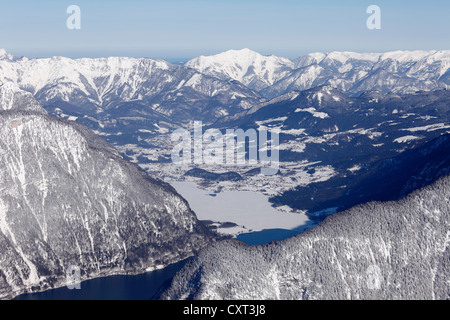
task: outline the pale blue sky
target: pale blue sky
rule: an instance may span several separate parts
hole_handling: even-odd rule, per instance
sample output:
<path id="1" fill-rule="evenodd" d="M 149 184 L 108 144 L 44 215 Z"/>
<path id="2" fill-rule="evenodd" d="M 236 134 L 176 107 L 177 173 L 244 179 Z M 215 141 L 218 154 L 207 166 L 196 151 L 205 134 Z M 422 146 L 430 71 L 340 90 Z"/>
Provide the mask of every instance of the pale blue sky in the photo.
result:
<path id="1" fill-rule="evenodd" d="M 310 52 L 342 50 L 362 52 L 381 52 L 393 50 L 436 49 L 450 49 L 450 0 L 413 1 L 394 0 L 317 0 L 313 1 L 289 0 L 268 1 L 264 0 L 164 0 L 145 1 L 137 0 L 120 1 L 108 0 L 98 1 L 76 0 L 22 0 L 8 1 L 0 0 L 0 47 L 14 54 L 35 57 L 60 55 L 73 57 L 128 56 L 172 59 L 185 58 L 216 53 L 230 49 L 250 48 L 263 54 L 273 54 L 294 58 Z M 381 7 L 382 13 L 382 30 L 368 30 L 366 26 L 366 8 L 373 3 Z M 66 29 L 66 8 L 72 4 L 79 5 L 82 13 L 82 29 L 74 31 Z"/>

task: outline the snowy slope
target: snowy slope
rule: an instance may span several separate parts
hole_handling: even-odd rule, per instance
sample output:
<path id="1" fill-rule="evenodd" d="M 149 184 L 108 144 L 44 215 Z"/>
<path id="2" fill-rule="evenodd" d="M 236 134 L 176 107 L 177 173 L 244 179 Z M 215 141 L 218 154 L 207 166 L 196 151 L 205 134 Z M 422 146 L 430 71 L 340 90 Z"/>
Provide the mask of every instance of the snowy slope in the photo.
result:
<path id="1" fill-rule="evenodd" d="M 21 90 L 18 86 L 11 82 L 7 82 L 0 85 L 0 110 L 10 110 L 29 111 L 33 111 L 37 112 L 46 113 L 46 112 L 38 102 L 36 101 L 31 93 Z"/>
<path id="2" fill-rule="evenodd" d="M 399 51 L 383 53 L 365 53 L 343 52 L 315 53 L 300 57 L 294 61 L 295 67 L 293 71 L 271 87 L 260 92 L 267 97 L 273 97 L 292 90 L 305 90 L 319 85 L 328 84 L 333 86 L 353 95 L 358 95 L 365 91 L 378 90 L 384 93 L 391 92 L 405 94 L 422 90 L 428 91 L 450 87 L 449 75 L 450 59 L 450 51 L 434 51 Z"/>
<path id="3" fill-rule="evenodd" d="M 249 49 L 244 49 L 240 50 L 231 50 L 212 56 L 202 56 L 193 59 L 186 63 L 186 66 L 193 68 L 205 74 L 227 79 L 226 78 L 237 80 L 252 89 L 258 91 L 270 86 L 287 75 L 290 70 L 294 68 L 294 64 L 291 60 L 273 55 L 269 56 L 264 56 Z"/>
<path id="4" fill-rule="evenodd" d="M 266 57 L 247 49 L 241 50 L 232 50 L 213 56 L 202 56 L 189 61 L 186 65 L 206 74 L 212 75 L 217 77 L 234 79 L 259 92 L 266 97 L 271 98 L 296 90 L 301 91 L 323 85 L 330 85 L 353 95 L 357 95 L 365 91 L 378 90 L 386 93 L 391 91 L 404 94 L 423 90 L 427 91 L 446 88 L 450 87 L 450 51 L 400 51 L 380 53 L 333 52 L 308 54 L 293 61 L 284 58 L 273 56 Z"/>
<path id="5" fill-rule="evenodd" d="M 136 166 L 125 161 L 118 152 L 84 126 L 48 116 L 43 109 L 30 109 L 27 100 L 29 93 L 20 93 L 17 88 L 1 86 L 0 93 L 0 160 L 3 165 L 0 175 L 0 299 L 9 298 L 24 292 L 32 292 L 65 285 L 66 271 L 70 266 L 78 266 L 82 272 L 82 280 L 114 274 L 143 272 L 184 259 L 208 241 L 210 235 L 198 221 L 185 200 L 178 195 L 172 187 L 150 178 Z"/>
<path id="6" fill-rule="evenodd" d="M 165 61 L 159 60 L 116 57 L 89 59 L 72 59 L 61 57 L 33 59 L 24 58 L 18 59 L 0 59 L 0 82 L 12 82 L 18 85 L 21 89 L 31 92 L 38 101 L 46 107 L 57 107 L 71 113 L 78 113 L 82 115 L 95 115 L 101 113 L 103 117 L 107 117 L 109 112 L 125 105 L 132 106 L 139 104 L 143 112 L 150 110 L 165 116 L 171 116 L 173 120 L 184 121 L 191 119 L 209 121 L 226 114 L 244 110 L 263 100 L 258 94 L 238 82 L 232 83 L 202 74 L 190 68 L 173 65 Z"/>
<path id="7" fill-rule="evenodd" d="M 17 58 L 7 52 L 5 49 L 1 49 L 0 47 L 0 60 L 13 60 Z"/>

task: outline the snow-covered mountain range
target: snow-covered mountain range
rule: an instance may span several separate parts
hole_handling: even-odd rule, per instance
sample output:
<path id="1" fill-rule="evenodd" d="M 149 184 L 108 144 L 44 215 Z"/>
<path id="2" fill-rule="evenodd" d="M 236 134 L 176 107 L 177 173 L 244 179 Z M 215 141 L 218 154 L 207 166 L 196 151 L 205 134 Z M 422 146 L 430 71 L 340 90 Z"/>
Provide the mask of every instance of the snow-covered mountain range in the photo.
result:
<path id="1" fill-rule="evenodd" d="M 201 72 L 207 74 L 224 79 L 233 79 L 242 83 L 253 90 L 259 91 L 272 85 L 284 78 L 295 68 L 295 63 L 288 59 L 275 56 L 264 56 L 247 48 L 242 50 L 232 50 L 212 56 L 201 56 L 188 61 L 185 65 Z"/>
<path id="2" fill-rule="evenodd" d="M 378 90 L 384 93 L 391 92 L 404 94 L 424 90 L 428 91 L 450 87 L 450 51 L 402 51 L 382 53 L 366 53 L 344 52 L 316 53 L 306 55 L 292 61 L 285 58 L 273 56 L 263 56 L 248 49 L 238 50 L 233 50 L 213 56 L 196 58 L 185 64 L 206 74 L 230 78 L 239 81 L 268 98 L 272 98 L 294 90 L 300 91 L 323 85 L 330 85 L 352 95 L 358 95 L 364 91 Z"/>
<path id="3" fill-rule="evenodd" d="M 91 59 L 73 59 L 58 57 L 41 59 L 15 58 L 5 53 L 0 57 L 0 81 L 14 83 L 24 90 L 31 92 L 44 107 L 58 107 L 62 112 L 85 116 L 94 115 L 98 118 L 103 119 L 137 116 L 152 121 L 169 118 L 174 122 L 185 122 L 192 119 L 210 122 L 222 116 L 244 110 L 263 100 L 260 95 L 236 81 L 225 81 L 202 74 L 190 68 L 174 65 L 162 60 L 141 59 L 118 57 Z"/>
<path id="4" fill-rule="evenodd" d="M 2 49 L 0 53 L 0 82 L 11 82 L 31 93 L 50 113 L 60 116 L 72 116 L 92 128 L 112 134 L 119 132 L 133 136 L 140 129 L 157 135 L 180 126 L 185 127 L 194 121 L 200 120 L 209 125 L 224 117 L 236 115 L 281 95 L 325 85 L 338 89 L 349 96 L 356 96 L 367 91 L 378 90 L 382 95 L 391 92 L 398 94 L 414 93 L 421 90 L 428 91 L 448 88 L 450 84 L 450 51 L 405 51 L 382 53 L 367 53 L 337 52 L 309 54 L 294 60 L 273 56 L 264 56 L 249 49 L 233 50 L 212 56 L 203 56 L 193 59 L 182 66 L 159 60 L 117 57 L 90 59 L 72 59 L 60 57 L 33 59 L 12 56 Z"/>
<path id="5" fill-rule="evenodd" d="M 77 265 L 82 271 L 81 280 L 114 274 L 123 274 L 144 272 L 182 260 L 207 243 L 211 236 L 204 226 L 199 222 L 187 203 L 175 190 L 165 183 L 152 179 L 135 165 L 124 160 L 117 151 L 87 128 L 74 122 L 50 117 L 29 92 L 25 92 L 11 84 L 0 86 L 0 158 L 2 165 L 0 178 L 0 299 L 13 297 L 24 292 L 33 292 L 65 285 L 67 269 Z"/>
<path id="6" fill-rule="evenodd" d="M 368 91 L 378 90 L 382 93 L 392 92 L 402 94 L 448 88 L 450 84 L 450 51 L 404 51 L 381 53 L 331 52 L 309 54 L 293 60 L 275 56 L 264 56 L 249 49 L 233 50 L 212 56 L 201 56 L 191 60 L 183 66 L 174 65 L 162 60 L 116 57 L 92 59 L 72 59 L 61 57 L 34 59 L 14 57 L 2 49 L 0 53 L 0 81 L 5 82 L 11 81 L 34 95 L 45 107 L 57 104 L 74 113 L 108 115 L 108 111 L 135 108 L 148 109 L 154 114 L 171 117 L 172 121 L 191 119 L 209 121 L 244 110 L 264 100 L 259 94 L 271 99 L 292 91 L 300 91 L 323 85 L 329 85 L 353 96 Z"/>

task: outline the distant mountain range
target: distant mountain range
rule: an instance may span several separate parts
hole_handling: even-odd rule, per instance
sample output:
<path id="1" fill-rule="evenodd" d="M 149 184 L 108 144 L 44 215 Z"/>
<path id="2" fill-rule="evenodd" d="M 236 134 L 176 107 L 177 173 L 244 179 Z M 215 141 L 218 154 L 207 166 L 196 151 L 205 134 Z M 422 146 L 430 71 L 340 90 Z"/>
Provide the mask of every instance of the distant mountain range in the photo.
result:
<path id="1" fill-rule="evenodd" d="M 71 59 L 60 57 L 33 59 L 15 57 L 2 50 L 0 54 L 0 81 L 11 81 L 33 94 L 44 107 L 57 107 L 67 114 L 86 116 L 95 116 L 100 119 L 140 117 L 147 120 L 164 122 L 168 117 L 171 121 L 185 123 L 189 120 L 201 120 L 210 123 L 221 117 L 245 110 L 254 105 L 292 91 L 301 91 L 323 85 L 328 85 L 338 89 L 351 96 L 375 90 L 385 93 L 405 94 L 420 91 L 431 91 L 448 88 L 450 84 L 450 51 L 405 51 L 366 54 L 347 52 L 313 53 L 294 60 L 273 56 L 264 56 L 248 49 L 229 51 L 213 56 L 195 58 L 184 65 L 174 65 L 162 60 L 141 59 L 118 57 L 91 59 Z"/>
<path id="2" fill-rule="evenodd" d="M 207 74 L 226 79 L 232 79 L 237 80 L 268 98 L 273 98 L 291 91 L 301 91 L 323 85 L 329 85 L 355 96 L 367 91 L 377 90 L 383 93 L 393 92 L 399 94 L 413 93 L 417 91 L 428 91 L 449 88 L 450 84 L 450 51 L 401 51 L 382 53 L 367 53 L 343 52 L 315 53 L 306 55 L 292 61 L 285 58 L 273 56 L 263 56 L 248 49 L 242 50 L 233 50 L 213 56 L 196 58 L 186 63 L 186 65 Z"/>
<path id="3" fill-rule="evenodd" d="M 236 81 L 225 81 L 203 74 L 191 68 L 174 65 L 162 60 L 123 58 L 116 57 L 93 59 L 72 59 L 61 57 L 44 59 L 13 58 L 9 55 L 5 54 L 0 57 L 0 81 L 14 83 L 24 90 L 29 91 L 46 108 L 57 107 L 61 112 L 81 117 L 94 117 L 98 121 L 130 119 L 136 118 L 154 121 L 165 121 L 185 123 L 191 119 L 210 122 L 222 116 L 244 110 L 264 100 L 260 95 Z"/>
<path id="4" fill-rule="evenodd" d="M 205 74 L 211 75 L 225 80 L 230 79 L 237 80 L 253 90 L 260 91 L 268 87 L 272 86 L 276 83 L 289 75 L 295 67 L 295 63 L 288 59 L 275 56 L 264 56 L 247 48 L 242 50 L 232 50 L 213 56 L 201 56 L 189 61 L 184 65 L 195 69 Z"/>

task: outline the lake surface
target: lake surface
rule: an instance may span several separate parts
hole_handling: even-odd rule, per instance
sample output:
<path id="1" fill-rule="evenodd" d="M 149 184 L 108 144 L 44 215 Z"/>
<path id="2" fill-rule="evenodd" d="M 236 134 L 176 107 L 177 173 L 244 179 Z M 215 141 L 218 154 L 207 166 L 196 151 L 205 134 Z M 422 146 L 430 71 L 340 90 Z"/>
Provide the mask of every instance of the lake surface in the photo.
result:
<path id="1" fill-rule="evenodd" d="M 184 266 L 187 260 L 185 260 L 169 266 L 163 269 L 145 273 L 140 275 L 134 275 L 112 276 L 89 280 L 82 282 L 80 290 L 70 290 L 66 287 L 54 289 L 39 293 L 26 294 L 16 297 L 15 300 L 150 300 L 166 282 L 173 278 L 176 273 Z"/>
<path id="2" fill-rule="evenodd" d="M 265 230 L 276 229 L 290 231 L 308 226 L 311 222 L 304 212 L 291 212 L 273 207 L 269 201 L 269 197 L 261 193 L 250 191 L 223 191 L 212 196 L 210 191 L 201 189 L 193 182 L 168 182 L 176 189 L 179 194 L 188 201 L 190 206 L 200 220 L 208 220 L 218 222 L 231 222 L 236 224 L 238 228 L 221 228 L 218 232 L 236 235 L 242 233 L 257 232 Z M 270 243 L 270 236 L 276 233 L 265 233 Z M 272 240 L 280 240 L 278 235 Z"/>
<path id="3" fill-rule="evenodd" d="M 237 236 L 236 239 L 246 243 L 250 245 L 262 245 L 267 244 L 273 241 L 280 241 L 294 236 L 308 229 L 313 227 L 315 225 L 312 221 L 302 226 L 292 230 L 280 229 L 266 229 L 259 231 L 248 233 L 244 233 Z"/>

